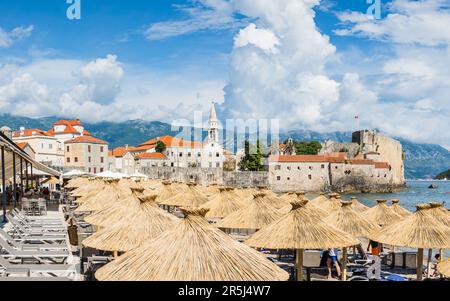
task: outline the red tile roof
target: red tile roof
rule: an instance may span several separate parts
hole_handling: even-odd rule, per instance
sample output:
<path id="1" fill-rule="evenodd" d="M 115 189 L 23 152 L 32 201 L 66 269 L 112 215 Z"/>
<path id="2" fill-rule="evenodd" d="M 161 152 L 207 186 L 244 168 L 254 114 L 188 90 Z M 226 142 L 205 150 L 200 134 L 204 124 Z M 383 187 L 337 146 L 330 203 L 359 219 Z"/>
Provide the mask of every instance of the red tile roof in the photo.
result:
<path id="1" fill-rule="evenodd" d="M 380 169 L 389 169 L 390 167 L 390 165 L 388 163 L 384 162 L 375 162 L 375 168 Z"/>
<path id="2" fill-rule="evenodd" d="M 142 153 L 138 154 L 138 158 L 141 159 L 167 159 L 167 158 L 164 154 L 156 152 L 157 153 Z"/>
<path id="3" fill-rule="evenodd" d="M 54 126 L 57 125 L 67 125 L 65 126 L 72 125 L 70 126 L 82 125 L 81 121 L 78 119 L 74 119 L 76 120 L 60 120 L 56 122 L 53 124 Z"/>
<path id="4" fill-rule="evenodd" d="M 65 143 L 86 143 L 103 144 L 107 144 L 109 143 L 105 141 L 91 136 L 80 136 L 73 139 L 66 141 Z"/>
<path id="5" fill-rule="evenodd" d="M 359 165 L 374 165 L 375 162 L 373 160 L 361 159 L 352 159 L 348 161 L 352 164 Z"/>
<path id="6" fill-rule="evenodd" d="M 52 136 L 39 129 L 35 128 L 36 129 L 26 129 L 23 131 L 23 135 L 21 135 L 21 131 L 17 131 L 13 132 L 13 137 L 24 137 L 33 136 L 33 132 L 34 134 L 34 136 Z"/>
<path id="7" fill-rule="evenodd" d="M 157 141 L 162 141 L 166 146 L 167 147 L 179 147 L 190 148 L 202 148 L 203 144 L 200 142 L 186 140 L 178 138 L 171 136 L 162 136 L 164 137 L 154 138 L 143 143 L 138 146 L 156 146 Z"/>
<path id="8" fill-rule="evenodd" d="M 123 157 L 127 152 L 132 151 L 135 149 L 134 147 L 130 146 L 129 145 L 128 149 L 125 147 L 118 147 L 114 149 L 110 152 L 110 156 L 119 157 Z"/>
<path id="9" fill-rule="evenodd" d="M 17 142 L 16 145 L 23 150 L 25 149 L 27 145 L 30 145 L 26 142 Z"/>

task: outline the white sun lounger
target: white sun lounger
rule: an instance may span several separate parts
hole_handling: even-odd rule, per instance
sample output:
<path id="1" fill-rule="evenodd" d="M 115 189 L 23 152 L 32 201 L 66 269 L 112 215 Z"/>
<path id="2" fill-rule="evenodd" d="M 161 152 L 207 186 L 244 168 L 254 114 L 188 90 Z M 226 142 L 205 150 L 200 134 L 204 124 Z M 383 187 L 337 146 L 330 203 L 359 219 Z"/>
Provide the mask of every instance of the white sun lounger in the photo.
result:
<path id="1" fill-rule="evenodd" d="M 74 265 L 62 264 L 14 264 L 10 262 L 6 259 L 0 256 L 0 265 L 4 270 L 4 274 L 8 275 L 12 273 L 26 273 L 28 276 L 32 273 L 48 274 L 52 276 L 56 275 L 63 276 L 70 276 L 75 274 L 76 272 Z"/>
<path id="2" fill-rule="evenodd" d="M 45 219 L 34 219 L 32 220 L 25 216 L 19 212 L 14 210 L 13 210 L 9 212 L 12 217 L 20 221 L 31 224 L 40 225 L 64 225 L 63 221 L 60 219 L 53 219 L 49 220 Z"/>
<path id="3" fill-rule="evenodd" d="M 0 238 L 0 245 L 3 250 L 6 251 L 6 254 L 0 254 L 4 257 L 25 258 L 34 258 L 41 261 L 44 258 L 51 258 L 49 259 L 59 258 L 65 260 L 69 257 L 70 253 L 66 250 L 67 251 L 51 251 L 35 250 L 31 250 L 17 249 L 8 244 L 7 242 Z"/>
<path id="4" fill-rule="evenodd" d="M 14 247 L 17 249 L 30 249 L 53 250 L 68 250 L 69 248 L 67 244 L 68 243 L 42 243 L 41 239 L 29 240 L 23 239 L 19 239 L 19 241 L 12 237 L 2 229 L 0 229 L 0 239 L 3 239 L 8 242 Z M 28 243 L 24 243 L 24 241 L 28 241 Z"/>

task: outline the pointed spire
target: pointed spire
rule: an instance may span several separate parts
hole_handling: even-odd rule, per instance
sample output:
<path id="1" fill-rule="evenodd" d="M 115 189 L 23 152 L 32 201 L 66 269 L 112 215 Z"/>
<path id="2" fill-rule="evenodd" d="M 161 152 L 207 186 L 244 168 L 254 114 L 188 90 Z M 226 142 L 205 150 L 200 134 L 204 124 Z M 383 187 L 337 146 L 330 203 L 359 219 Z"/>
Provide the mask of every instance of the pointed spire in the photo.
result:
<path id="1" fill-rule="evenodd" d="M 215 106 L 215 102 L 212 102 L 212 106 L 210 112 L 209 122 L 218 122 Z"/>

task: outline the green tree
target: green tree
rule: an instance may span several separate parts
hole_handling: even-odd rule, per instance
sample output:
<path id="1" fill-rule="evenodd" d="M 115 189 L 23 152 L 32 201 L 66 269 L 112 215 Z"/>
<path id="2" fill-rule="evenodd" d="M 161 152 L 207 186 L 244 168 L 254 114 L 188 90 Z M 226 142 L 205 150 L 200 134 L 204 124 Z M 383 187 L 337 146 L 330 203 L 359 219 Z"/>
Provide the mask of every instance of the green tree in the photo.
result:
<path id="1" fill-rule="evenodd" d="M 155 149 L 155 151 L 159 153 L 163 153 L 166 149 L 166 147 L 165 143 L 161 141 L 157 141 Z"/>
<path id="2" fill-rule="evenodd" d="M 264 150 L 259 140 L 257 141 L 256 146 L 252 145 L 246 140 L 244 144 L 244 148 L 245 154 L 241 161 L 239 163 L 239 169 L 242 171 L 248 170 L 249 171 L 260 171 L 264 170 L 263 158 L 264 156 Z"/>
<path id="3" fill-rule="evenodd" d="M 317 141 L 305 142 L 307 141 L 296 142 L 296 154 L 299 155 L 317 155 L 322 148 L 322 145 Z"/>

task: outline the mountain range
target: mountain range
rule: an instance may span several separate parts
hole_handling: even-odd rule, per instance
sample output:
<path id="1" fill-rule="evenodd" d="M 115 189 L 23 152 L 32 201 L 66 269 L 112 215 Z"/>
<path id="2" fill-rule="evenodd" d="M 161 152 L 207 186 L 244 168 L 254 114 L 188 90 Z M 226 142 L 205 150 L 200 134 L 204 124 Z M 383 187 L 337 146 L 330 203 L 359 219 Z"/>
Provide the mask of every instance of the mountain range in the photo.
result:
<path id="1" fill-rule="evenodd" d="M 182 131 L 185 133 L 191 133 L 191 128 L 181 128 L 175 131 L 170 124 L 157 121 L 132 120 L 118 123 L 111 122 L 89 123 L 84 123 L 85 128 L 95 137 L 108 141 L 111 148 L 126 145 L 137 145 L 151 138 L 166 135 L 173 135 L 178 134 Z M 402 143 L 405 154 L 405 177 L 409 179 L 420 179 L 433 178 L 442 171 L 447 170 L 450 166 L 450 151 L 439 145 L 435 144 L 426 144 L 416 143 L 400 137 L 393 137 Z M 51 128 L 53 123 L 62 118 L 54 117 L 31 118 L 4 114 L 0 114 L 0 126 L 7 126 L 14 130 L 18 130 L 20 127 L 31 128 L 38 128 L 43 130 L 47 130 Z M 305 130 L 293 130 L 280 133 L 280 139 L 283 140 L 290 137 L 296 140 L 302 140 L 309 141 L 316 140 L 322 142 L 328 139 L 340 142 L 344 142 L 351 141 L 351 132 L 338 132 L 322 133 Z M 203 137 L 206 135 L 206 131 L 202 133 Z"/>

